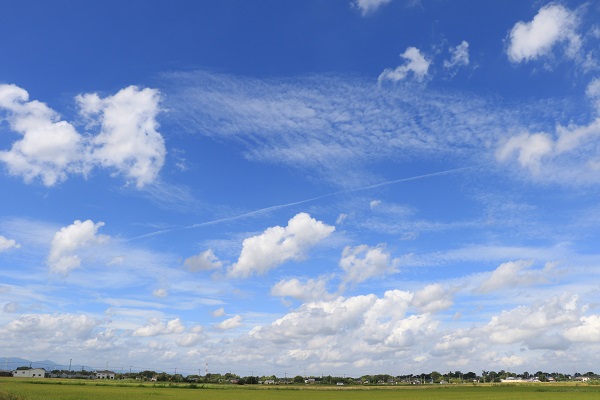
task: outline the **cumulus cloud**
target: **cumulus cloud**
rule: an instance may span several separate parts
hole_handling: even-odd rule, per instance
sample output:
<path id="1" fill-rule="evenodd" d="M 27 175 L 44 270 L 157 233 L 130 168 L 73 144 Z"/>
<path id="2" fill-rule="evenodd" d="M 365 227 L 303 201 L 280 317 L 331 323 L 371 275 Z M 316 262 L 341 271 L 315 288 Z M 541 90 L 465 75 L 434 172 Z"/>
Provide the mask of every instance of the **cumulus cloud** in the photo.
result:
<path id="1" fill-rule="evenodd" d="M 96 320 L 87 315 L 59 314 L 25 314 L 10 322 L 0 329 L 0 334 L 7 340 L 19 340 L 14 343 L 36 343 L 38 339 L 42 339 L 46 345 L 59 343 L 61 345 L 73 340 L 78 341 L 87 339 L 99 324 Z"/>
<path id="2" fill-rule="evenodd" d="M 595 181 L 600 165 L 600 153 L 594 143 L 600 136 L 600 79 L 596 78 L 589 83 L 586 89 L 586 95 L 595 106 L 597 115 L 587 124 L 582 125 L 572 124 L 565 126 L 558 124 L 553 135 L 545 132 L 532 133 L 526 132 L 513 136 L 499 143 L 496 152 L 496 160 L 506 163 L 516 160 L 519 166 L 538 178 L 548 180 L 556 180 L 574 183 Z"/>
<path id="3" fill-rule="evenodd" d="M 374 277 L 379 277 L 388 274 L 397 272 L 398 259 L 392 259 L 389 253 L 385 252 L 384 246 L 371 247 L 364 245 L 360 245 L 355 247 L 347 246 L 344 249 L 339 264 L 345 273 L 342 285 L 343 286 L 347 283 L 359 283 Z"/>
<path id="4" fill-rule="evenodd" d="M 98 234 L 99 227 L 105 226 L 103 222 L 94 223 L 90 220 L 83 221 L 77 220 L 73 224 L 62 228 L 53 237 L 49 254 L 46 260 L 51 272 L 56 273 L 66 274 L 81 265 L 81 258 L 75 253 L 80 249 L 84 247 L 105 243 L 109 240 L 109 236 Z"/>
<path id="5" fill-rule="evenodd" d="M 552 3 L 540 9 L 531 22 L 525 22 L 521 21 L 515 24 L 511 30 L 508 37 L 509 42 L 507 53 L 510 61 L 516 63 L 524 61 L 526 62 L 549 54 L 556 44 L 564 44 L 565 55 L 572 58 L 576 56 L 581 45 L 581 38 L 576 32 L 579 22 L 576 14 L 559 4 Z"/>
<path id="6" fill-rule="evenodd" d="M 373 12 L 382 6 L 392 1 L 390 0 L 355 0 L 353 3 L 354 6 L 360 10 L 363 16 Z"/>
<path id="7" fill-rule="evenodd" d="M 506 344 L 523 343 L 537 346 L 535 342 L 542 339 L 560 327 L 571 324 L 578 319 L 575 311 L 578 300 L 577 296 L 564 295 L 546 300 L 530 306 L 521 306 L 492 317 L 489 323 L 481 328 L 483 333 L 488 336 L 490 341 L 494 343 Z"/>
<path id="8" fill-rule="evenodd" d="M 294 278 L 287 280 L 281 280 L 272 287 L 271 292 L 271 296 L 288 297 L 303 301 L 312 301 L 320 299 L 327 300 L 332 298 L 335 296 L 327 291 L 327 280 L 322 278 L 318 279 L 309 279 L 303 283 L 298 279 Z"/>
<path id="9" fill-rule="evenodd" d="M 176 345 L 183 347 L 190 347 L 195 345 L 199 343 L 203 338 L 204 340 L 204 336 L 202 333 L 204 329 L 200 326 L 196 326 L 191 328 L 189 332 L 182 335 L 176 340 Z"/>
<path id="10" fill-rule="evenodd" d="M 408 47 L 401 57 L 407 61 L 404 64 L 399 66 L 394 69 L 385 69 L 380 75 L 377 81 L 381 82 L 387 80 L 395 82 L 403 80 L 411 74 L 418 81 L 423 81 L 426 76 L 427 76 L 431 61 L 426 59 L 419 49 L 412 47 Z"/>
<path id="11" fill-rule="evenodd" d="M 333 232 L 335 228 L 313 218 L 308 213 L 300 213 L 289 220 L 286 227 L 277 226 L 268 228 L 260 235 L 244 239 L 241 253 L 237 262 L 228 269 L 228 276 L 245 278 L 253 274 L 262 274 L 289 260 L 298 260 L 304 258 L 308 250 L 327 237 Z"/>
<path id="12" fill-rule="evenodd" d="M 222 265 L 222 263 L 210 248 L 200 254 L 192 256 L 188 258 L 184 261 L 184 265 L 194 272 L 199 271 L 206 271 L 215 269 L 219 269 Z"/>
<path id="13" fill-rule="evenodd" d="M 107 168 L 113 168 L 128 179 L 136 182 L 138 188 L 154 181 L 164 163 L 166 152 L 163 138 L 157 130 L 158 124 L 156 117 L 160 110 L 159 106 L 160 96 L 158 90 L 149 88 L 141 89 L 135 86 L 128 86 L 112 96 L 101 98 L 96 94 L 84 94 L 76 97 L 82 115 L 91 121 L 90 125 L 100 124 L 100 131 L 92 140 L 91 158 L 100 165 Z"/>
<path id="14" fill-rule="evenodd" d="M 29 102 L 29 94 L 25 90 L 14 85 L 1 84 L 0 89 L 0 110 L 8 113 L 7 119 L 10 127 L 13 131 L 21 135 L 21 139 L 14 142 L 10 150 L 6 151 L 0 151 L 0 161 L 4 162 L 10 174 L 23 177 L 26 182 L 30 182 L 39 177 L 46 186 L 51 186 L 66 179 L 68 173 L 86 173 L 90 168 L 87 162 L 87 151 L 82 137 L 70 123 L 60 120 L 59 115 L 45 104 L 34 100 Z"/>
<path id="15" fill-rule="evenodd" d="M 20 248 L 20 244 L 19 244 L 13 239 L 9 239 L 1 235 L 0 236 L 0 253 L 7 251 L 10 249 L 15 248 Z"/>
<path id="16" fill-rule="evenodd" d="M 561 331 L 569 332 L 569 330 L 579 318 L 577 308 L 578 297 L 566 294 L 561 296 L 557 296 L 525 306 L 519 306 L 492 316 L 487 324 L 466 329 L 459 329 L 441 337 L 434 346 L 434 354 L 438 356 L 443 355 L 450 357 L 476 357 L 484 349 L 492 345 L 506 345 L 513 346 L 519 344 L 532 350 L 539 349 L 564 350 L 569 346 L 569 342 L 562 337 Z M 494 362 L 501 362 L 501 360 L 490 360 Z"/>
<path id="17" fill-rule="evenodd" d="M 565 338 L 573 342 L 592 342 L 597 343 L 600 339 L 600 315 L 592 315 L 588 317 L 581 317 L 579 325 L 566 329 L 564 333 Z"/>
<path id="18" fill-rule="evenodd" d="M 0 151 L 0 161 L 5 164 L 10 174 L 22 177 L 28 183 L 38 178 L 47 186 L 52 186 L 67 179 L 69 174 L 80 174 L 86 176 L 93 168 L 98 166 L 111 169 L 141 187 L 155 180 L 163 164 L 166 152 L 163 138 L 157 131 L 156 117 L 159 112 L 160 95 L 156 89 L 141 89 L 131 86 L 121 90 L 116 94 L 102 99 L 95 93 L 76 96 L 81 113 L 88 122 L 88 128 L 100 127 L 96 135 L 89 132 L 82 136 L 70 122 L 61 120 L 59 114 L 43 103 L 36 100 L 30 101 L 27 91 L 14 85 L 1 84 L 0 89 L 0 113 L 5 113 L 11 130 L 21 135 L 21 139 L 14 141 L 10 150 Z"/>
<path id="19" fill-rule="evenodd" d="M 157 318 L 151 318 L 147 324 L 135 330 L 132 335 L 134 336 L 145 337 L 182 333 L 185 329 L 180 319 L 176 318 L 167 322 L 166 324 Z"/>
<path id="20" fill-rule="evenodd" d="M 249 333 L 252 338 L 270 343 L 285 344 L 287 362 L 300 359 L 303 363 L 316 366 L 325 364 L 342 363 L 360 367 L 365 363 L 375 362 L 382 357 L 392 357 L 395 353 L 411 347 L 419 340 L 426 340 L 435 329 L 436 323 L 427 315 L 406 315 L 412 294 L 397 290 L 388 291 L 381 297 L 372 294 L 349 297 L 340 297 L 334 300 L 304 303 L 298 308 L 270 324 L 256 327 Z"/>
<path id="21" fill-rule="evenodd" d="M 228 330 L 233 329 L 239 327 L 242 323 L 242 317 L 239 315 L 235 315 L 235 316 L 225 320 L 220 323 L 216 325 L 216 328 L 222 330 Z"/>
<path id="22" fill-rule="evenodd" d="M 419 311 L 427 313 L 433 313 L 448 309 L 453 305 L 453 290 L 444 288 L 441 284 L 437 283 L 428 285 L 414 294 L 412 301 L 412 305 L 416 307 Z"/>
<path id="23" fill-rule="evenodd" d="M 549 135 L 545 133 L 524 133 L 511 137 L 497 149 L 496 156 L 499 161 L 505 161 L 515 156 L 515 154 L 520 166 L 527 168 L 536 173 L 539 171 L 542 158 L 551 154 L 553 150 L 553 142 Z"/>
<path id="24" fill-rule="evenodd" d="M 203 335 L 199 333 L 189 333 L 183 335 L 179 338 L 176 340 L 176 344 L 182 347 L 189 347 L 193 346 L 197 344 L 203 339 Z"/>
<path id="25" fill-rule="evenodd" d="M 476 291 L 486 293 L 500 289 L 509 287 L 524 286 L 547 283 L 549 274 L 552 272 L 553 264 L 547 264 L 545 269 L 539 270 L 530 269 L 533 265 L 533 261 L 525 261 L 521 260 L 517 261 L 504 263 L 491 273 L 489 277 L 482 282 Z"/>
<path id="26" fill-rule="evenodd" d="M 455 47 L 451 47 L 450 50 L 451 56 L 450 60 L 444 60 L 443 64 L 444 68 L 451 69 L 469 65 L 469 43 L 463 40 L 460 44 Z"/>
<path id="27" fill-rule="evenodd" d="M 498 161 L 505 163 L 510 163 L 516 159 L 519 166 L 530 173 L 535 177 L 544 180 L 563 181 L 573 183 L 595 181 L 597 177 L 597 172 L 600 167 L 600 153 L 595 146 L 590 146 L 600 135 L 600 117 L 596 117 L 588 125 L 581 125 L 571 124 L 567 126 L 557 125 L 554 136 L 544 132 L 534 133 L 525 132 L 511 137 L 499 144 L 495 154 Z M 593 97 L 594 86 L 589 93 Z"/>

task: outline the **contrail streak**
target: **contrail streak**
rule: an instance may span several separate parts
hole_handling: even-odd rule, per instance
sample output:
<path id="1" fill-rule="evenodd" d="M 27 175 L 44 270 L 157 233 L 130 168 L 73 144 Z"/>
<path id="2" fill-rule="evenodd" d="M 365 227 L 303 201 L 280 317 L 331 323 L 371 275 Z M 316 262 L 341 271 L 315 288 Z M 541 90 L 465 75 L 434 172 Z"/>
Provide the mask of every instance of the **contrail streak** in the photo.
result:
<path id="1" fill-rule="evenodd" d="M 471 166 L 458 168 L 405 178 L 387 181 L 362 187 L 337 191 L 315 197 L 294 202 L 267 207 L 234 216 L 222 218 L 214 220 L 177 228 L 160 230 L 132 238 L 126 241 L 136 240 L 159 235 L 175 231 L 189 229 L 218 224 L 224 222 L 232 221 L 243 218 L 284 208 L 311 202 L 325 198 L 347 193 L 352 193 L 405 182 L 454 173 L 479 167 L 480 165 Z"/>

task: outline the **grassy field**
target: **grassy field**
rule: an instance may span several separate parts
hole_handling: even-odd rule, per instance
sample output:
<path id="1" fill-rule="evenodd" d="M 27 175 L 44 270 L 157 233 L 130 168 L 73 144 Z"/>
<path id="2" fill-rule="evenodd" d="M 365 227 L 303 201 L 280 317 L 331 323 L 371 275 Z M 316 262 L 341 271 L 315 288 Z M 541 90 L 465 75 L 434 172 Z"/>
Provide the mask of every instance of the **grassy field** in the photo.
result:
<path id="1" fill-rule="evenodd" d="M 361 387 L 277 386 L 261 386 L 255 385 L 237 386 L 233 385 L 223 386 L 212 385 L 192 387 L 186 384 L 177 385 L 159 384 L 140 384 L 133 382 L 102 382 L 90 381 L 30 380 L 10 378 L 1 378 L 0 383 L 0 400 L 139 400 L 167 399 L 196 400 L 259 400 L 310 400 L 314 399 L 333 400 L 388 400 L 395 399 L 418 400 L 429 399 L 452 400 L 487 400 L 538 399 L 543 400 L 566 399 L 600 399 L 600 386 L 583 384 L 565 384 L 555 383 L 547 384 L 477 385 L 428 385 L 417 387 L 413 386 Z"/>

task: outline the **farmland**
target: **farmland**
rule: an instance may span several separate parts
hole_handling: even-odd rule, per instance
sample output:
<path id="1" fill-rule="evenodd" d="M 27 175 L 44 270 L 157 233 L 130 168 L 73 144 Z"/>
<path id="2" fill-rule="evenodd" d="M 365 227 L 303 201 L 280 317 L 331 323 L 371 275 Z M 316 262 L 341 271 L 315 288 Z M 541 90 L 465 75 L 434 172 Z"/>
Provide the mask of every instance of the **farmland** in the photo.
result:
<path id="1" fill-rule="evenodd" d="M 522 399 L 596 399 L 600 397 L 600 385 L 580 383 L 576 384 L 571 383 L 505 384 L 396 386 L 378 386 L 334 387 L 294 385 L 287 386 L 237 385 L 207 385 L 138 383 L 133 381 L 115 382 L 71 381 L 59 380 L 26 380 L 3 377 L 0 381 L 0 400 L 113 400 L 120 399 L 137 400 L 170 399 L 247 400 L 259 399 L 270 400 L 282 399 L 289 400 L 319 399 L 330 400 L 342 399 L 355 400 L 367 399 L 372 400 L 405 399 L 411 400 L 432 399 L 457 400 L 480 399 L 499 400 Z"/>

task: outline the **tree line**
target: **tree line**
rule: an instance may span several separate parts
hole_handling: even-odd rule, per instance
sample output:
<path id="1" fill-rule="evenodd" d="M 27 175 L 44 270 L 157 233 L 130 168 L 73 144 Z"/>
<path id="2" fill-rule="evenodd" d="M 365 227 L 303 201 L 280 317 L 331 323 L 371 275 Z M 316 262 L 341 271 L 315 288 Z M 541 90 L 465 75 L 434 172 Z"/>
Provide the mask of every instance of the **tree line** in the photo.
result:
<path id="1" fill-rule="evenodd" d="M 290 384 L 343 385 L 370 384 L 435 384 L 446 383 L 450 384 L 465 383 L 487 383 L 500 382 L 507 379 L 536 380 L 543 382 L 552 381 L 569 381 L 579 377 L 586 377 L 590 379 L 600 379 L 594 372 L 576 373 L 572 375 L 556 372 L 548 372 L 542 371 L 517 373 L 505 371 L 482 370 L 480 374 L 471 371 L 464 373 L 460 371 L 451 371 L 444 373 L 433 371 L 428 373 L 401 375 L 394 376 L 389 374 L 364 375 L 356 377 L 345 376 L 304 376 L 300 375 L 279 377 L 275 375 L 249 376 L 241 376 L 234 373 L 210 373 L 203 375 L 160 372 L 149 370 L 144 371 L 115 373 L 115 379 L 125 379 L 146 381 L 169 382 L 207 383 L 216 384 Z M 96 371 L 80 370 L 51 370 L 50 376 L 56 377 L 82 379 L 92 379 Z M 17 368 L 17 370 L 30 369 L 29 365 Z"/>

